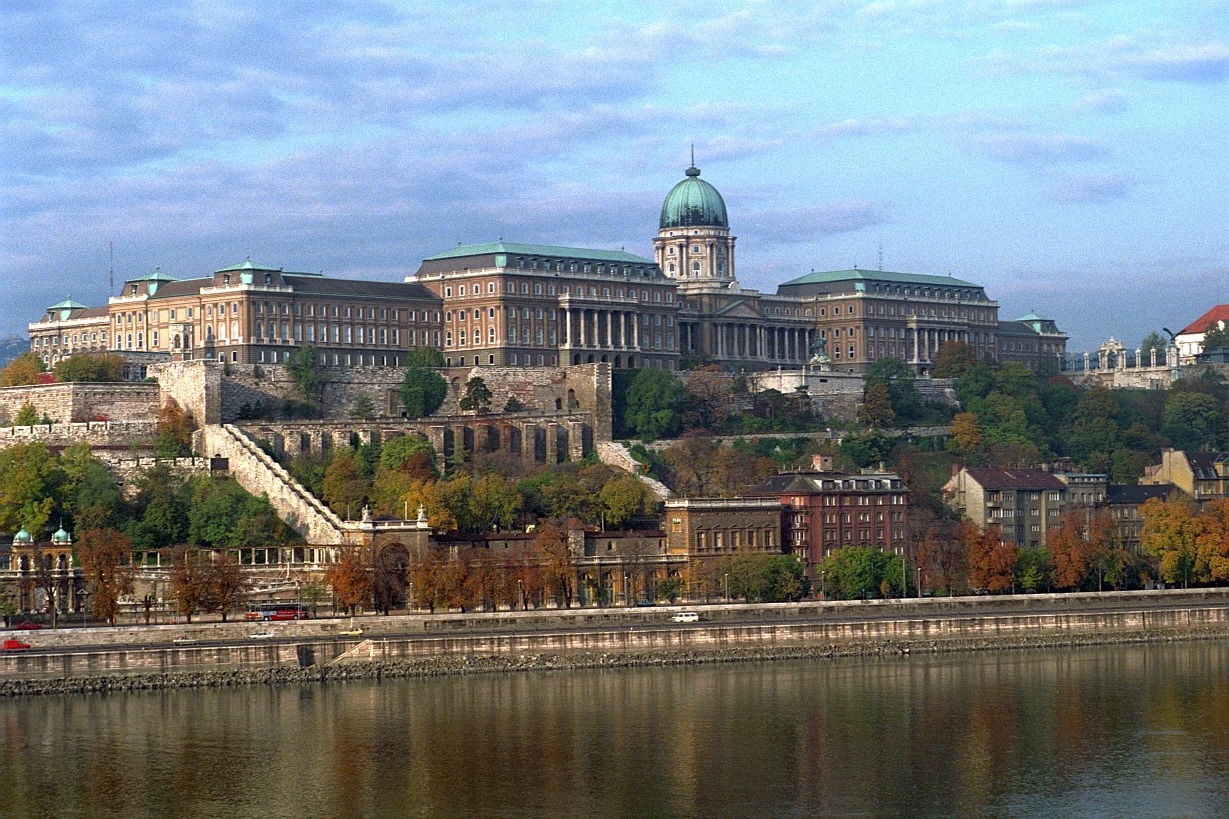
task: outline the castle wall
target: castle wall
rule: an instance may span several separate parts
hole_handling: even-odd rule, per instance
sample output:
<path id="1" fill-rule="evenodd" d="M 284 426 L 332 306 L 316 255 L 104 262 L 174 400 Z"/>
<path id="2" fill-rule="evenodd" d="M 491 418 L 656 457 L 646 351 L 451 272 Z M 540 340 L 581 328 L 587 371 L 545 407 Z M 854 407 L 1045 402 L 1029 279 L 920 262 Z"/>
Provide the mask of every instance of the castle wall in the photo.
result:
<path id="1" fill-rule="evenodd" d="M 138 383 L 63 383 L 0 388 L 0 425 L 11 424 L 23 406 L 29 403 L 43 416 L 59 423 L 118 420 L 155 420 L 158 413 L 158 385 Z"/>
<path id="2" fill-rule="evenodd" d="M 128 421 L 124 422 L 99 422 L 41 425 L 21 427 L 0 427 L 0 449 L 20 444 L 40 442 L 51 448 L 61 448 L 78 443 L 87 443 L 96 450 L 123 450 L 148 448 L 156 430 L 156 423 L 152 421 Z"/>

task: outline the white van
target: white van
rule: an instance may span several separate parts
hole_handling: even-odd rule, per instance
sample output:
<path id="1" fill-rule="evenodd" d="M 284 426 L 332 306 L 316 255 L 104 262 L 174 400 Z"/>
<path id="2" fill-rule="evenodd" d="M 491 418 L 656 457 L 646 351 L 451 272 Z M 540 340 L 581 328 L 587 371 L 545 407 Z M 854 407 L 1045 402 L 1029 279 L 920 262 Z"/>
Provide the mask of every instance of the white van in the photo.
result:
<path id="1" fill-rule="evenodd" d="M 700 618 L 698 613 L 693 611 L 684 611 L 673 615 L 672 620 L 673 622 L 682 623 L 691 623 L 698 622 Z"/>

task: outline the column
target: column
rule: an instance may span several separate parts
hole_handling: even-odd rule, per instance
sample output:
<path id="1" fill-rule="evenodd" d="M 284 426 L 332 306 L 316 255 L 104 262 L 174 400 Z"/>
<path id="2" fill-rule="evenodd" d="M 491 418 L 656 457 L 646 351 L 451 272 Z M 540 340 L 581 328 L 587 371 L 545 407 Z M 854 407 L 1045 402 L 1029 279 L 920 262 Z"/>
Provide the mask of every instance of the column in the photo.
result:
<path id="1" fill-rule="evenodd" d="M 563 307 L 560 312 L 561 324 L 561 346 L 566 347 L 570 346 L 570 312 L 567 307 Z"/>
<path id="2" fill-rule="evenodd" d="M 586 316 L 587 310 L 582 308 L 578 311 L 579 327 L 579 346 L 584 347 L 588 346 L 587 337 Z"/>

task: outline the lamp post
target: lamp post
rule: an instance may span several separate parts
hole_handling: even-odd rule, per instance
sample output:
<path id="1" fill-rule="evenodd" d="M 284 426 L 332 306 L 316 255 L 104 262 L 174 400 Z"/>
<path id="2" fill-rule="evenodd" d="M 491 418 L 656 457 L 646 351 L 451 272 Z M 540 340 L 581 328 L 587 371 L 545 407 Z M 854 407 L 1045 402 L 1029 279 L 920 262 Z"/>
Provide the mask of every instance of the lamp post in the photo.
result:
<path id="1" fill-rule="evenodd" d="M 517 582 L 518 584 L 518 589 L 521 602 L 522 610 L 527 610 L 527 607 L 523 587 L 523 579 L 518 578 Z"/>
<path id="2" fill-rule="evenodd" d="M 821 600 L 826 600 L 825 579 L 826 581 L 826 570 L 821 570 Z"/>
<path id="3" fill-rule="evenodd" d="M 88 600 L 90 593 L 84 590 L 79 593 L 80 606 L 82 617 L 82 628 L 85 628 L 87 623 Z"/>
<path id="4" fill-rule="evenodd" d="M 921 568 L 919 565 L 916 569 L 917 581 L 915 585 L 916 591 L 916 595 L 919 599 L 922 595 L 921 580 Z"/>
<path id="5" fill-rule="evenodd" d="M 625 607 L 629 607 L 631 605 L 630 601 L 629 586 L 629 575 L 625 573 L 623 577 L 624 582 L 623 587 L 623 591 Z"/>
<path id="6" fill-rule="evenodd" d="M 729 603 L 730 601 L 729 578 L 729 574 L 728 572 L 724 574 L 725 594 L 726 602 Z"/>

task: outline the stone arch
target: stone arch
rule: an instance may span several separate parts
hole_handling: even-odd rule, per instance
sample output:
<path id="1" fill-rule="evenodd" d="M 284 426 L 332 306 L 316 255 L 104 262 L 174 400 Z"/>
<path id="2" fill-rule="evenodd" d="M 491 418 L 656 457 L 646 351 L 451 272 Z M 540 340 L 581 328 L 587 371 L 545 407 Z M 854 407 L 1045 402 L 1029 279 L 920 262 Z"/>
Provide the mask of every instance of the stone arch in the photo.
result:
<path id="1" fill-rule="evenodd" d="M 507 451 L 516 454 L 521 454 L 523 450 L 523 439 L 521 430 L 517 426 L 513 425 L 507 428 L 506 443 Z"/>
<path id="2" fill-rule="evenodd" d="M 411 563 L 410 550 L 405 544 L 399 541 L 391 541 L 380 546 L 376 553 L 373 567 L 372 588 L 374 600 L 377 610 L 385 612 L 406 607 L 409 572 Z"/>
<path id="3" fill-rule="evenodd" d="M 616 355 L 613 362 L 614 368 L 619 369 L 621 368 L 621 356 Z"/>
<path id="4" fill-rule="evenodd" d="M 600 362 L 604 363 L 608 363 L 609 362 L 608 355 L 606 354 L 602 354 L 600 358 Z"/>
<path id="5" fill-rule="evenodd" d="M 595 359 L 594 355 L 591 354 L 587 356 L 587 360 L 586 363 L 595 363 Z"/>
<path id="6" fill-rule="evenodd" d="M 574 389 L 569 388 L 567 392 L 567 409 L 574 409 L 579 407 L 579 403 Z"/>
<path id="7" fill-rule="evenodd" d="M 494 425 L 484 425 L 480 438 L 480 443 L 482 451 L 486 453 L 492 453 L 500 450 L 501 437 L 499 427 Z"/>
<path id="8" fill-rule="evenodd" d="M 567 458 L 569 451 L 569 435 L 567 426 L 561 424 L 555 427 L 554 434 L 555 435 L 554 460 L 555 464 L 564 462 Z"/>
<path id="9" fill-rule="evenodd" d="M 579 365 L 582 363 L 580 354 L 574 354 L 573 359 L 573 365 Z"/>
<path id="10" fill-rule="evenodd" d="M 627 368 L 631 369 L 635 367 L 635 360 L 633 355 L 629 355 L 627 359 Z"/>

